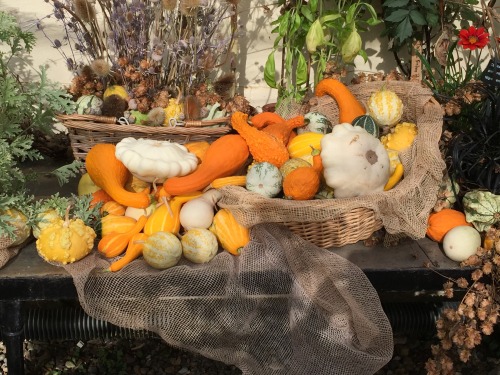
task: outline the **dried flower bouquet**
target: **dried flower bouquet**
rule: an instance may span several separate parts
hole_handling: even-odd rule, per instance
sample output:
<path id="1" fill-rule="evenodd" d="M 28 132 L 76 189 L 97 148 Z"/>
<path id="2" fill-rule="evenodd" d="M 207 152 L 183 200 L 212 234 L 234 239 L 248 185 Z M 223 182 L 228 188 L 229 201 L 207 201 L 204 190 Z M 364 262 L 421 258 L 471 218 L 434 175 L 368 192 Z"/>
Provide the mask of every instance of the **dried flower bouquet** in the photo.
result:
<path id="1" fill-rule="evenodd" d="M 130 117 L 132 123 L 140 117 L 143 125 L 169 125 L 169 118 L 200 120 L 209 114 L 211 106 L 218 104 L 212 111 L 222 117 L 226 108 L 232 101 L 234 80 L 230 57 L 237 28 L 237 1 L 195 0 L 44 0 L 53 4 L 53 15 L 63 24 L 65 32 L 64 38 L 53 40 L 53 44 L 64 57 L 68 68 L 75 74 L 69 90 L 76 101 L 83 96 L 93 95 L 105 101 L 96 100 L 99 108 L 95 111 L 96 104 L 86 100 L 80 113 L 120 117 L 132 110 L 136 115 Z M 166 110 L 164 115 L 158 110 L 147 118 L 139 114 L 147 115 L 158 106 Z"/>

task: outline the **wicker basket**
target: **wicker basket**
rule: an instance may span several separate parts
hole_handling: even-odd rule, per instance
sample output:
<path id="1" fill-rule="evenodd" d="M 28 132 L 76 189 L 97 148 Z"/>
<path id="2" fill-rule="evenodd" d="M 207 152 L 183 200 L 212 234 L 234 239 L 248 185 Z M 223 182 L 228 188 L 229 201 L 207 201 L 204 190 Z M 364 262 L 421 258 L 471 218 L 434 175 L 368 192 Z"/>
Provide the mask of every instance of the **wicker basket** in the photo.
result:
<path id="1" fill-rule="evenodd" d="M 405 170 L 404 179 L 393 189 L 359 197 L 332 199 L 315 199 L 307 201 L 296 201 L 278 198 L 267 198 L 239 187 L 228 186 L 221 189 L 223 196 L 218 205 L 231 211 L 242 225 L 249 227 L 259 224 L 272 222 L 284 224 L 293 232 L 320 247 L 339 247 L 369 238 L 375 230 L 385 227 L 388 234 L 387 241 L 404 236 L 415 239 L 424 237 L 427 226 L 427 218 L 434 205 L 439 184 L 442 179 L 445 164 L 440 153 L 438 145 L 442 129 L 442 110 L 439 104 L 433 99 L 431 91 L 416 82 L 372 82 L 351 86 L 351 91 L 364 104 L 371 93 L 386 85 L 400 96 L 404 104 L 404 111 L 402 121 L 415 122 L 420 132 L 411 148 L 399 154 Z M 333 124 L 338 123 L 338 107 L 335 101 L 329 97 L 314 98 L 316 103 L 309 110 L 325 114 Z M 305 110 L 299 106 L 287 112 L 284 117 L 291 117 Z"/>
<path id="2" fill-rule="evenodd" d="M 289 228 L 294 233 L 319 247 L 325 248 L 332 247 L 339 247 L 357 242 L 368 238 L 376 231 L 383 227 L 382 220 L 377 219 L 373 210 L 361 207 L 357 207 L 335 219 L 319 222 L 284 222 L 283 224 Z"/>
<path id="3" fill-rule="evenodd" d="M 229 133 L 232 129 L 229 123 L 229 117 L 220 118 L 211 120 L 179 122 L 177 126 L 169 127 L 156 127 L 136 125 L 126 125 L 118 124 L 116 118 L 100 116 L 71 114 L 73 115 L 59 115 L 57 118 L 68 130 L 72 151 L 76 160 L 84 161 L 88 152 L 95 144 L 102 143 L 110 143 L 115 144 L 126 137 L 143 138 L 172 141 L 182 144 L 195 141 L 206 141 L 211 142 L 223 135 Z"/>

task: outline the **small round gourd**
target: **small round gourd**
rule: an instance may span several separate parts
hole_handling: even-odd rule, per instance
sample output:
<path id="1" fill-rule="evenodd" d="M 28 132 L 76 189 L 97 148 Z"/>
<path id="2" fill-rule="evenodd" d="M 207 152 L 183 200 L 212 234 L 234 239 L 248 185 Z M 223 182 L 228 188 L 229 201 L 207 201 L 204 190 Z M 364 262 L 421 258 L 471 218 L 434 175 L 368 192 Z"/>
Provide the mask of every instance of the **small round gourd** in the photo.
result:
<path id="1" fill-rule="evenodd" d="M 304 120 L 305 118 L 307 124 L 305 126 L 297 128 L 297 134 L 302 134 L 308 132 L 318 133 L 321 134 L 325 134 L 331 130 L 332 124 L 328 118 L 324 115 L 318 112 L 309 112 L 304 115 Z"/>
<path id="2" fill-rule="evenodd" d="M 185 258 L 194 263 L 206 263 L 213 259 L 217 253 L 218 249 L 218 243 L 216 235 L 209 230 L 202 228 L 194 228 L 187 231 L 181 238 L 182 252 Z"/>
<path id="3" fill-rule="evenodd" d="M 378 125 L 383 126 L 395 126 L 400 120 L 403 113 L 403 102 L 396 93 L 388 89 L 384 88 L 373 93 L 369 98 L 367 102 L 368 112 Z"/>
<path id="4" fill-rule="evenodd" d="M 428 221 L 428 225 L 426 233 L 428 237 L 437 242 L 442 242 L 444 237 L 448 231 L 452 229 L 457 226 L 471 225 L 466 221 L 466 217 L 464 213 L 460 211 L 452 209 L 444 209 L 438 212 L 432 212 L 429 216 Z"/>
<path id="5" fill-rule="evenodd" d="M 371 116 L 367 115 L 357 116 L 352 122 L 353 127 L 354 126 L 358 126 L 363 128 L 370 134 L 379 139 L 380 133 L 379 127 L 375 121 Z"/>
<path id="6" fill-rule="evenodd" d="M 92 115 L 101 115 L 101 111 L 103 100 L 95 95 L 83 95 L 77 99 L 76 104 L 76 110 L 77 114 Z"/>
<path id="7" fill-rule="evenodd" d="M 283 179 L 285 179 L 288 174 L 294 170 L 301 167 L 310 167 L 311 165 L 309 162 L 302 158 L 291 158 L 282 165 L 279 169 L 282 175 Z"/>
<path id="8" fill-rule="evenodd" d="M 182 255 L 182 246 L 180 241 L 174 233 L 166 232 L 157 232 L 150 235 L 145 241 L 143 249 L 143 259 L 152 267 L 158 269 L 166 269 L 175 266 L 179 261 Z"/>
<path id="9" fill-rule="evenodd" d="M 259 162 L 250 166 L 246 176 L 246 189 L 270 198 L 277 196 L 280 192 L 282 188 L 282 175 L 278 167 L 268 162 Z"/>
<path id="10" fill-rule="evenodd" d="M 474 228 L 470 226 L 457 226 L 447 232 L 443 240 L 443 249 L 447 257 L 455 261 L 460 262 L 464 261 L 471 256 L 475 254 L 478 248 L 481 244 L 481 237 L 479 232 Z"/>

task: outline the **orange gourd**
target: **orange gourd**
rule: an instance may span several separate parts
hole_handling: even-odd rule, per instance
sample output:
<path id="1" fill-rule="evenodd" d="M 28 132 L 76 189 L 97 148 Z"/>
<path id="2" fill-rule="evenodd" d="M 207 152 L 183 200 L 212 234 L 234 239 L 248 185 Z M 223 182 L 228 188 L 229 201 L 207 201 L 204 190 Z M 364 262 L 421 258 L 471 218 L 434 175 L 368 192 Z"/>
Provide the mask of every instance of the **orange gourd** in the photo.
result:
<path id="1" fill-rule="evenodd" d="M 305 121 L 304 116 L 296 116 L 295 118 L 278 123 L 274 123 L 267 126 L 261 131 L 275 136 L 279 140 L 286 146 L 290 140 L 290 136 L 292 132 L 295 128 L 305 126 Z"/>
<path id="2" fill-rule="evenodd" d="M 363 105 L 352 93 L 347 86 L 346 86 L 341 82 L 333 78 L 325 78 L 318 83 L 315 89 L 315 95 L 319 97 L 327 94 L 333 98 L 337 103 L 339 110 L 339 123 L 351 123 L 357 117 L 365 114 L 366 111 Z"/>
<path id="3" fill-rule="evenodd" d="M 444 237 L 448 231 L 457 226 L 462 226 L 466 225 L 471 226 L 471 224 L 466 221 L 465 213 L 452 209 L 443 209 L 438 212 L 433 212 L 429 215 L 428 222 L 427 232 L 426 233 L 428 237 L 437 242 L 441 243 Z"/>
<path id="4" fill-rule="evenodd" d="M 209 228 L 216 236 L 223 249 L 234 255 L 240 255 L 243 248 L 245 246 L 250 242 L 250 236 L 249 229 L 241 225 L 232 214 L 230 210 L 222 208 L 215 214 L 212 225 Z"/>
<path id="5" fill-rule="evenodd" d="M 125 233 L 131 230 L 134 226 L 136 222 L 134 218 L 121 215 L 109 214 L 103 217 L 102 217 L 100 222 L 101 228 L 101 238 L 109 234 L 114 232 L 119 233 Z"/>
<path id="6" fill-rule="evenodd" d="M 144 233 L 137 233 L 131 237 L 127 246 L 124 256 L 117 260 L 112 263 L 109 268 L 109 271 L 114 272 L 121 270 L 125 266 L 142 255 L 143 250 L 145 241 L 149 236 Z"/>
<path id="7" fill-rule="evenodd" d="M 204 161 L 199 165 L 195 171 L 186 176 L 169 178 L 163 185 L 164 191 L 171 196 L 181 195 L 196 191 L 200 191 L 207 187 L 211 182 L 217 178 L 234 175 L 240 169 L 244 166 L 248 159 L 249 155 L 249 150 L 246 142 L 240 135 L 234 134 L 228 134 L 219 138 L 212 143 L 205 154 Z"/>
<path id="8" fill-rule="evenodd" d="M 126 210 L 125 206 L 122 205 L 117 202 L 113 201 L 109 201 L 105 203 L 104 203 L 100 211 L 102 216 L 106 215 L 110 215 L 108 214 L 114 215 L 121 216 L 125 214 L 125 210 Z"/>
<path id="9" fill-rule="evenodd" d="M 278 168 L 289 159 L 289 154 L 287 148 L 284 143 L 273 135 L 257 129 L 249 125 L 247 121 L 248 115 L 242 112 L 236 111 L 231 115 L 231 125 L 245 140 L 252 156 L 255 162 L 268 162 L 278 167 Z"/>
<path id="10" fill-rule="evenodd" d="M 198 157 L 198 158 L 201 163 L 204 159 L 206 152 L 211 144 L 206 141 L 198 141 L 196 142 L 190 142 L 183 145 L 188 149 L 188 151 L 194 154 Z"/>
<path id="11" fill-rule="evenodd" d="M 149 195 L 144 193 L 135 193 L 127 191 L 124 187 L 130 177 L 130 173 L 122 162 L 115 157 L 115 145 L 100 143 L 93 146 L 89 151 L 86 158 L 86 168 L 89 175 L 93 182 L 102 189 L 117 202 L 125 206 L 129 206 L 139 208 L 145 208 L 149 206 L 150 202 Z"/>
<path id="12" fill-rule="evenodd" d="M 299 167 L 287 174 L 283 181 L 283 191 L 286 199 L 301 200 L 311 200 L 319 189 L 321 180 L 320 180 L 322 169 L 323 169 L 321 160 L 320 151 L 314 148 L 312 153 L 313 157 L 313 165 L 311 166 Z"/>
<path id="13" fill-rule="evenodd" d="M 262 112 L 255 115 L 251 118 L 251 122 L 252 126 L 258 129 L 261 129 L 271 124 L 280 123 L 284 122 L 286 120 L 283 118 L 278 114 L 274 112 Z"/>
<path id="14" fill-rule="evenodd" d="M 144 227 L 144 233 L 150 235 L 157 232 L 168 232 L 176 234 L 180 231 L 180 210 L 182 205 L 190 200 L 198 197 L 202 195 L 202 193 L 198 191 L 187 194 L 175 196 L 169 200 L 165 199 L 163 204 L 156 208 L 154 212 L 149 217 Z"/>
<path id="15" fill-rule="evenodd" d="M 102 237 L 98 244 L 98 251 L 108 258 L 116 257 L 123 253 L 126 249 L 130 240 L 135 234 L 140 233 L 143 229 L 148 219 L 147 217 L 143 215 L 137 221 L 132 228 L 132 229 L 127 232 L 123 233 L 118 233 L 114 232 Z"/>
<path id="16" fill-rule="evenodd" d="M 107 192 L 102 189 L 99 189 L 91 194 L 92 198 L 90 202 L 90 208 L 94 207 L 97 203 L 102 203 L 103 205 L 107 202 L 112 201 L 113 199 Z"/>

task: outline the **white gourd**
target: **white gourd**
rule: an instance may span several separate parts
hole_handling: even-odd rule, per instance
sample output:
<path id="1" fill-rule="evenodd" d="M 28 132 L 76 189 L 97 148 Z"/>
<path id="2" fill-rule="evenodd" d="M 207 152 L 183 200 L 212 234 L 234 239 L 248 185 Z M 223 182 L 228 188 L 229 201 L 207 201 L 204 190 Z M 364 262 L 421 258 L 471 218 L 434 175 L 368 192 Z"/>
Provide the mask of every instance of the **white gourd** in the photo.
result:
<path id="1" fill-rule="evenodd" d="M 246 176 L 246 189 L 270 198 L 278 195 L 282 189 L 282 175 L 278 167 L 268 162 L 259 162 L 252 165 L 249 169 Z"/>

